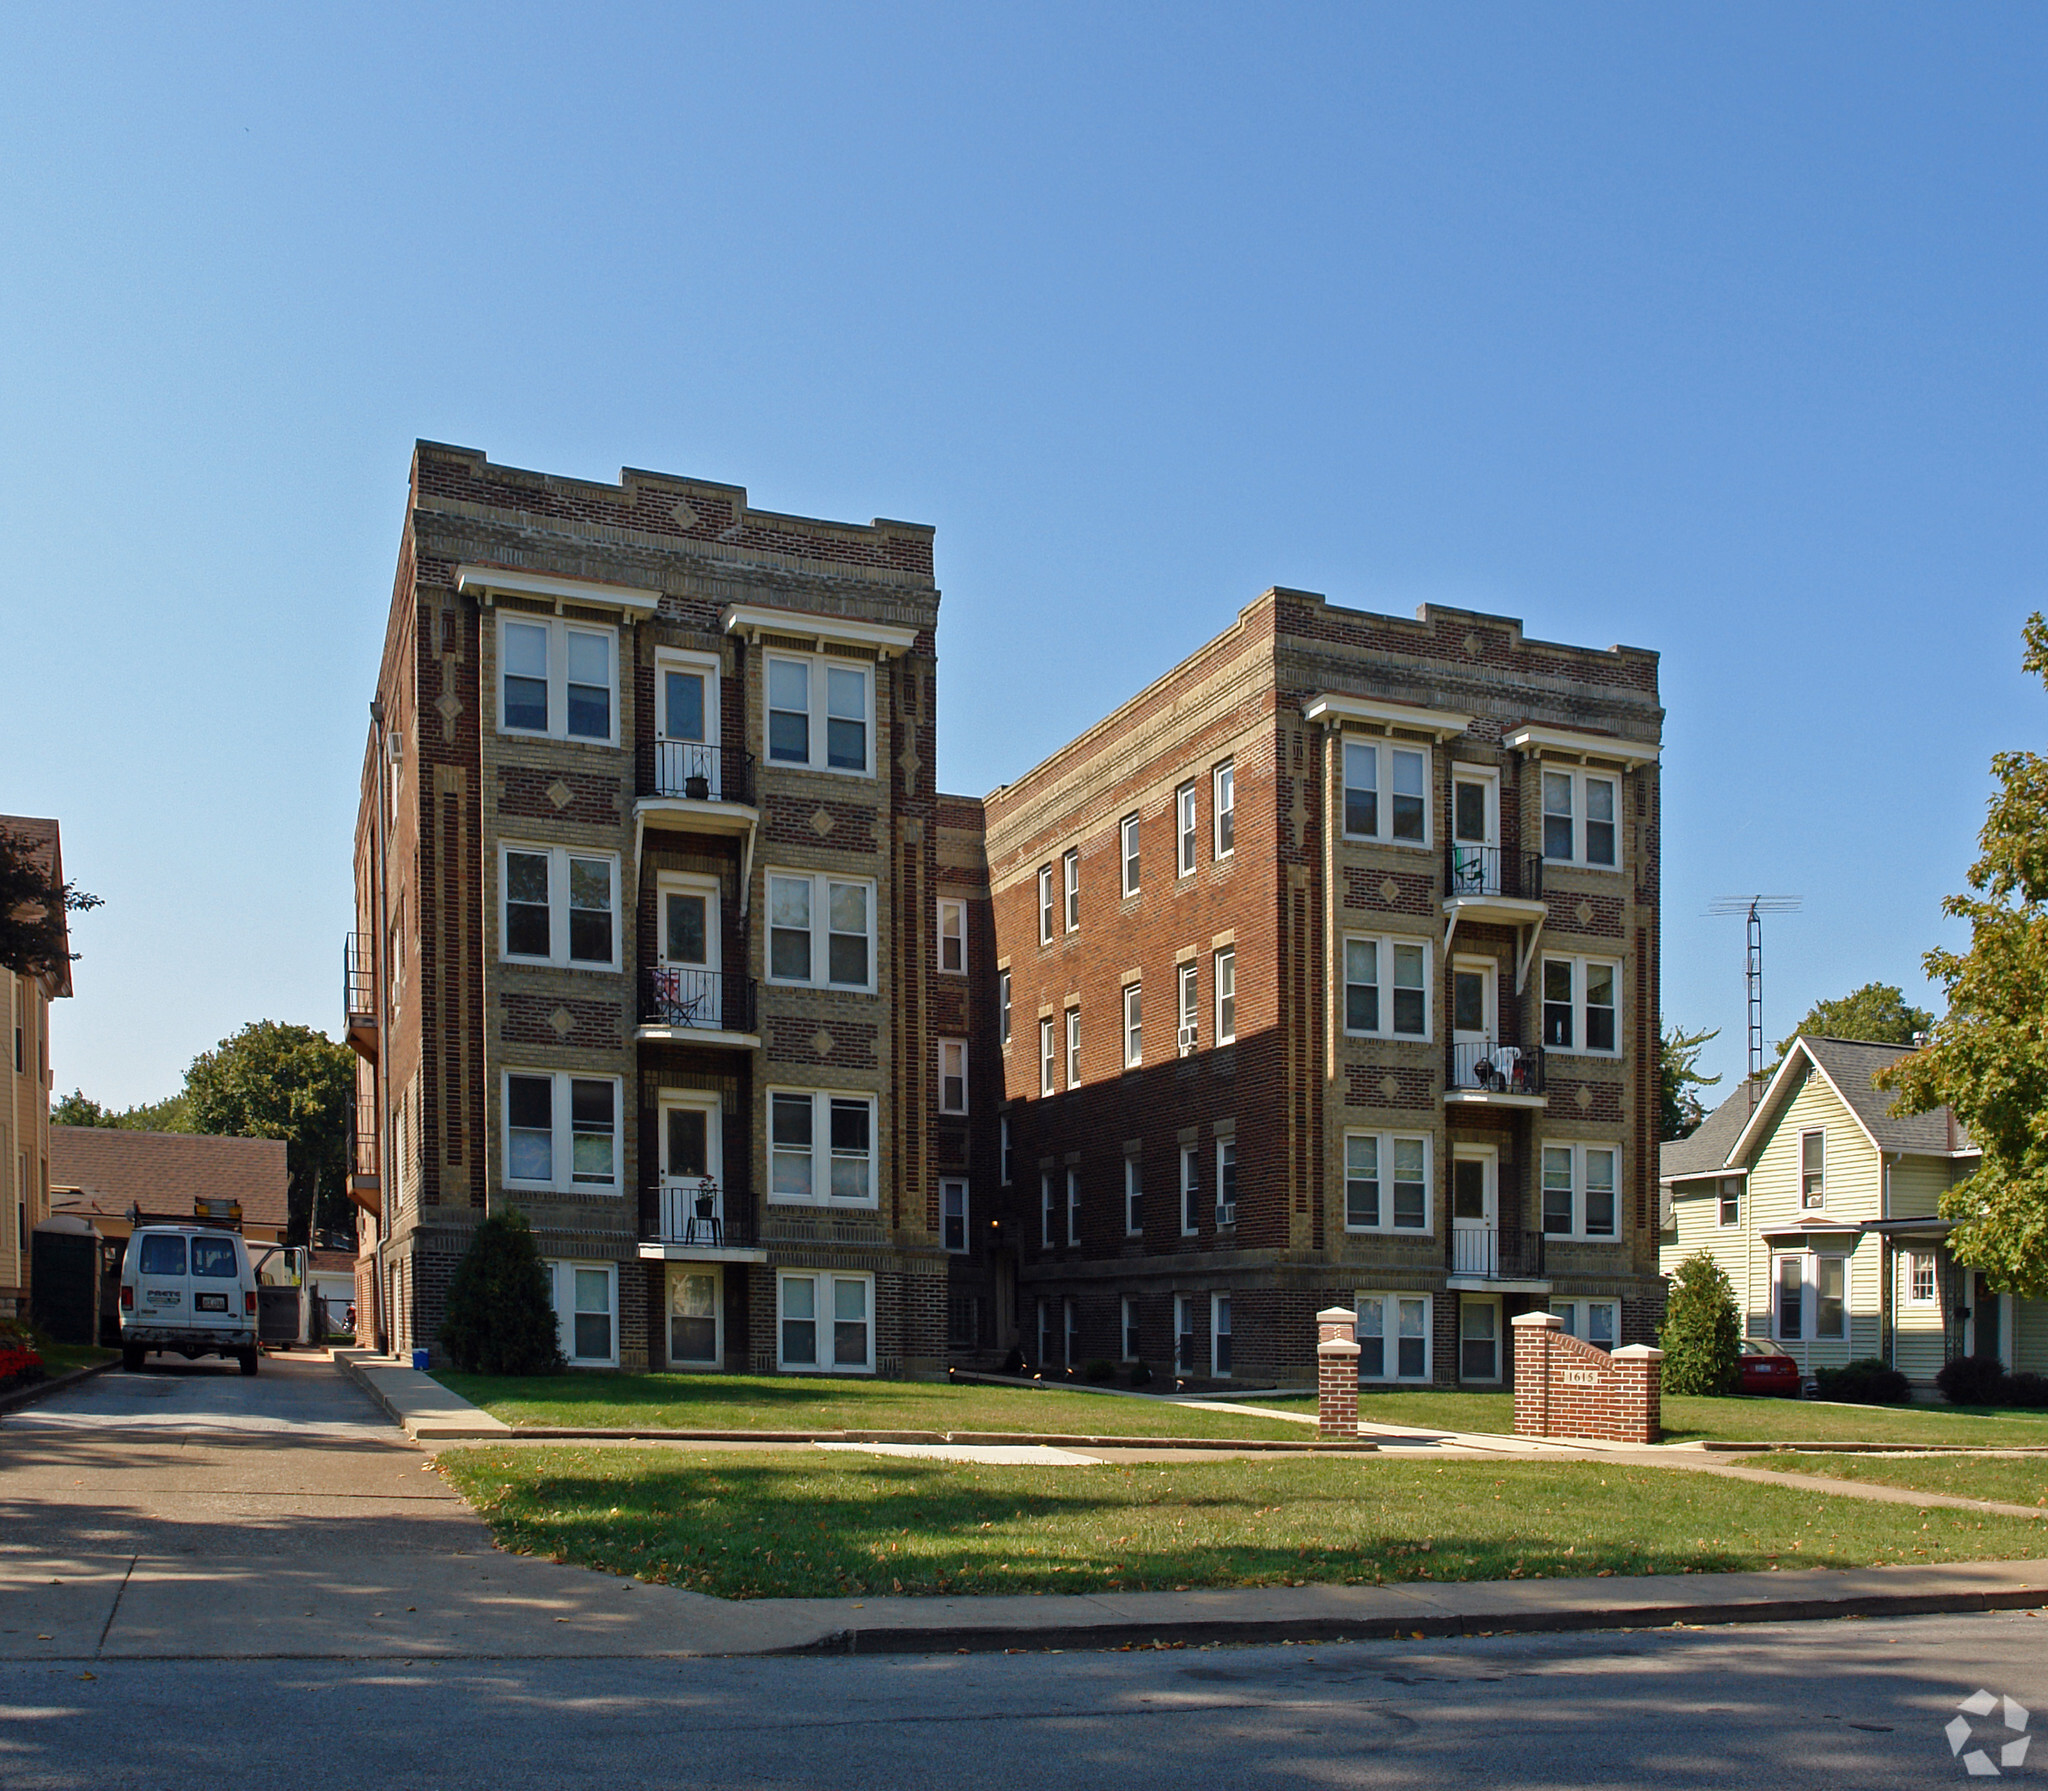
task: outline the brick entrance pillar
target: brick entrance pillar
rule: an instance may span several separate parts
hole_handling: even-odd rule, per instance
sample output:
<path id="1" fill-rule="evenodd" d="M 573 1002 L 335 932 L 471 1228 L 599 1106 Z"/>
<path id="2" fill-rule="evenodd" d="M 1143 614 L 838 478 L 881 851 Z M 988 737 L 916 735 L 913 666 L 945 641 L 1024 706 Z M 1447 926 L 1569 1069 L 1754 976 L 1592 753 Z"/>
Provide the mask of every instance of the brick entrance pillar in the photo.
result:
<path id="1" fill-rule="evenodd" d="M 1341 1438 L 1347 1440 L 1357 1437 L 1358 1361 L 1361 1351 L 1355 1340 L 1357 1316 L 1353 1310 L 1332 1307 L 1317 1313 L 1319 1435 L 1325 1439 Z"/>
<path id="2" fill-rule="evenodd" d="M 1539 1437 L 1580 1438 L 1646 1445 L 1656 1443 L 1661 1433 L 1661 1350 L 1636 1344 L 1609 1353 L 1563 1332 L 1561 1320 L 1545 1312 L 1515 1316 L 1516 1364 L 1514 1403 L 1516 1435 Z"/>
<path id="3" fill-rule="evenodd" d="M 1648 1345 L 1629 1345 L 1612 1352 L 1618 1378 L 1616 1408 L 1617 1440 L 1655 1445 L 1661 1435 L 1661 1364 L 1665 1352 Z"/>
<path id="4" fill-rule="evenodd" d="M 1538 1311 L 1516 1315 L 1510 1322 L 1514 1338 L 1514 1433 L 1538 1437 L 1550 1435 L 1551 1414 L 1550 1383 L 1551 1378 L 1550 1347 L 1553 1338 L 1562 1332 L 1562 1320 L 1551 1313 Z"/>

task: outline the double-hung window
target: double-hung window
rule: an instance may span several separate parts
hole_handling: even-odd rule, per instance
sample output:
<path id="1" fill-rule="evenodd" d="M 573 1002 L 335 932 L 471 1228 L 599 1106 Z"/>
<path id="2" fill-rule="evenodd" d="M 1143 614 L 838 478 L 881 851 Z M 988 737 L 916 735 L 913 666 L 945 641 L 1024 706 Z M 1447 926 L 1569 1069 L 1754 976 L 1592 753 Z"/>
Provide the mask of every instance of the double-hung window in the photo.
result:
<path id="1" fill-rule="evenodd" d="M 577 968 L 614 969 L 618 967 L 618 861 L 615 855 L 579 853 L 565 848 L 505 845 L 501 849 L 501 955 L 509 961 Z"/>
<path id="2" fill-rule="evenodd" d="M 822 656 L 795 657 L 771 652 L 765 656 L 767 697 L 767 758 L 771 764 L 864 775 L 871 773 L 871 752 L 873 679 L 870 668 Z"/>
<path id="3" fill-rule="evenodd" d="M 1142 1159 L 1134 1153 L 1126 1156 L 1124 1163 L 1124 1184 L 1125 1230 L 1127 1236 L 1137 1236 L 1142 1234 Z"/>
<path id="4" fill-rule="evenodd" d="M 1343 831 L 1346 837 L 1420 846 L 1429 845 L 1429 755 L 1426 749 L 1389 741 L 1349 738 L 1343 744 Z"/>
<path id="5" fill-rule="evenodd" d="M 877 1204 L 875 1149 L 874 1096 L 813 1090 L 771 1090 L 769 1095 L 770 1199 L 773 1203 L 872 1207 Z"/>
<path id="6" fill-rule="evenodd" d="M 1049 1097 L 1055 1090 L 1056 1062 L 1054 1032 L 1054 1022 L 1049 1016 L 1039 1020 L 1040 1076 L 1041 1095 Z"/>
<path id="7" fill-rule="evenodd" d="M 1192 1374 L 1195 1368 L 1195 1296 L 1184 1294 L 1174 1295 L 1175 1333 L 1175 1367 L 1178 1372 Z"/>
<path id="8" fill-rule="evenodd" d="M 872 1319 L 874 1286 L 872 1275 L 782 1271 L 778 1276 L 778 1365 L 785 1369 L 808 1369 L 821 1372 L 871 1372 L 874 1366 Z"/>
<path id="9" fill-rule="evenodd" d="M 1126 1295 L 1120 1297 L 1120 1334 L 1122 1359 L 1127 1362 L 1134 1362 L 1140 1359 L 1139 1303 L 1134 1296 Z"/>
<path id="10" fill-rule="evenodd" d="M 1912 1251 L 1908 1255 L 1909 1297 L 1912 1302 L 1924 1304 L 1934 1302 L 1937 1297 L 1936 1258 L 1932 1251 Z"/>
<path id="11" fill-rule="evenodd" d="M 1214 768 L 1212 775 L 1212 800 L 1214 824 L 1213 856 L 1220 861 L 1234 852 L 1234 763 L 1226 761 Z"/>
<path id="12" fill-rule="evenodd" d="M 1618 1301 L 1609 1300 L 1553 1300 L 1549 1302 L 1549 1312 L 1562 1320 L 1564 1332 L 1603 1350 L 1612 1352 L 1618 1336 Z"/>
<path id="13" fill-rule="evenodd" d="M 1824 1128 L 1801 1131 L 1799 1139 L 1801 1207 L 1806 1210 L 1822 1210 L 1825 1204 L 1826 1135 Z"/>
<path id="14" fill-rule="evenodd" d="M 1194 962 L 1179 965 L 1177 971 L 1178 993 L 1178 1028 L 1177 1041 L 1179 1053 L 1184 1056 L 1194 1049 L 1198 1041 L 1198 1012 L 1199 1008 L 1198 967 Z"/>
<path id="15" fill-rule="evenodd" d="M 1424 1039 L 1429 1036 L 1429 944 L 1400 938 L 1347 936 L 1344 942 L 1344 1027 L 1348 1035 Z"/>
<path id="16" fill-rule="evenodd" d="M 965 975 L 967 970 L 966 931 L 966 902 L 952 898 L 941 898 L 937 904 L 938 966 L 941 973 Z"/>
<path id="17" fill-rule="evenodd" d="M 619 1153 L 619 1083 L 616 1078 L 576 1076 L 567 1072 L 507 1072 L 503 1080 L 505 1109 L 504 1176 L 506 1186 L 594 1194 L 617 1194 L 621 1189 Z"/>
<path id="18" fill-rule="evenodd" d="M 1177 874 L 1182 876 L 1192 875 L 1196 868 L 1197 852 L 1197 814 L 1196 787 L 1192 782 L 1180 786 L 1175 792 L 1175 806 L 1177 849 Z"/>
<path id="19" fill-rule="evenodd" d="M 1196 1235 L 1199 1230 L 1200 1194 L 1199 1169 L 1199 1150 L 1193 1146 L 1184 1146 L 1180 1152 L 1180 1185 L 1181 1231 L 1184 1236 Z"/>
<path id="20" fill-rule="evenodd" d="M 940 1182 L 942 1245 L 949 1253 L 964 1254 L 968 1248 L 968 1184 L 965 1180 L 948 1178 Z"/>
<path id="21" fill-rule="evenodd" d="M 1345 1137 L 1345 1224 L 1347 1231 L 1389 1231 L 1425 1233 L 1430 1229 L 1430 1142 L 1426 1136 L 1351 1131 Z"/>
<path id="22" fill-rule="evenodd" d="M 610 745 L 616 744 L 617 634 L 612 628 L 501 613 L 499 621 L 500 690 L 499 731 Z"/>
<path id="23" fill-rule="evenodd" d="M 1598 1055 L 1619 1054 L 1618 1000 L 1620 965 L 1600 959 L 1545 957 L 1542 971 L 1543 1041 L 1545 1048 Z"/>
<path id="24" fill-rule="evenodd" d="M 868 881 L 843 880 L 826 873 L 769 873 L 769 982 L 860 990 L 873 988 L 875 886 Z"/>
<path id="25" fill-rule="evenodd" d="M 1062 856 L 1062 877 L 1065 932 L 1078 932 L 1080 921 L 1080 885 L 1078 849 L 1070 849 Z"/>
<path id="26" fill-rule="evenodd" d="M 1547 861 L 1612 869 L 1618 867 L 1618 780 L 1611 775 L 1545 766 L 1541 777 L 1543 855 Z"/>
<path id="27" fill-rule="evenodd" d="M 1056 1200 L 1054 1176 L 1049 1170 L 1041 1175 L 1041 1246 L 1050 1250 L 1054 1244 L 1054 1225 Z"/>
<path id="28" fill-rule="evenodd" d="M 1011 1186 L 1013 1179 L 1013 1165 L 1010 1117 L 1006 1114 L 999 1118 L 999 1174 L 1000 1184 L 1005 1187 Z"/>
<path id="29" fill-rule="evenodd" d="M 1011 1044 L 1011 972 L 1005 968 L 998 973 L 998 983 L 1000 1043 L 1005 1050 Z"/>
<path id="30" fill-rule="evenodd" d="M 1121 892 L 1126 897 L 1138 894 L 1140 889 L 1140 834 L 1139 815 L 1133 814 L 1124 818 L 1120 824 Z"/>
<path id="31" fill-rule="evenodd" d="M 611 1365 L 617 1362 L 615 1263 L 545 1262 L 562 1355 L 573 1365 Z"/>
<path id="32" fill-rule="evenodd" d="M 968 1044 L 964 1039 L 940 1039 L 938 1043 L 939 1075 L 939 1109 L 942 1114 L 961 1115 L 968 1113 Z"/>
<path id="33" fill-rule="evenodd" d="M 1235 1138 L 1221 1138 L 1216 1143 L 1217 1175 L 1215 1220 L 1218 1227 L 1234 1225 L 1236 1221 L 1237 1169 L 1237 1156 Z"/>
<path id="34" fill-rule="evenodd" d="M 1355 1295 L 1360 1380 L 1365 1381 L 1428 1381 L 1431 1376 L 1431 1296 L 1368 1292 Z"/>
<path id="35" fill-rule="evenodd" d="M 1080 1241 L 1081 1180 L 1078 1168 L 1069 1167 L 1066 1172 L 1066 1242 L 1070 1245 L 1078 1245 Z"/>
<path id="36" fill-rule="evenodd" d="M 1542 1196 L 1542 1229 L 1547 1236 L 1612 1241 L 1618 1237 L 1617 1149 L 1605 1144 L 1544 1144 L 1541 1154 Z"/>
<path id="37" fill-rule="evenodd" d="M 1054 905 L 1053 872 L 1050 865 L 1040 867 L 1037 875 L 1039 920 L 1039 941 L 1041 945 L 1051 944 L 1054 933 Z"/>
<path id="38" fill-rule="evenodd" d="M 1078 1086 L 1081 1081 L 1081 1057 L 1080 1053 L 1081 1019 L 1079 1007 L 1066 1009 L 1065 1023 L 1066 1041 L 1066 1074 L 1067 1084 L 1070 1088 Z"/>
<path id="39" fill-rule="evenodd" d="M 1740 1211 L 1743 1182 L 1741 1177 L 1725 1177 L 1719 1182 L 1717 1198 L 1717 1214 L 1719 1226 L 1734 1227 L 1740 1225 Z"/>
<path id="40" fill-rule="evenodd" d="M 1226 947 L 1214 953 L 1215 1042 L 1218 1046 L 1233 1042 L 1235 1037 L 1235 947 Z"/>
<path id="41" fill-rule="evenodd" d="M 1134 1068 L 1142 1065 L 1142 984 L 1134 983 L 1123 989 L 1123 1058 L 1126 1068 Z"/>

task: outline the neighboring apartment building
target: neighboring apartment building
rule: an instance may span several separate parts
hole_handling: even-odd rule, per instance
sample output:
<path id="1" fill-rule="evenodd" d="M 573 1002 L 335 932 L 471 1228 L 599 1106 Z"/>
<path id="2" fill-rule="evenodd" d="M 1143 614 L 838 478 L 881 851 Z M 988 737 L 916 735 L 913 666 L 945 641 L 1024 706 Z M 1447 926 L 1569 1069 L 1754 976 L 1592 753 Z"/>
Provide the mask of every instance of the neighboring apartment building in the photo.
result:
<path id="1" fill-rule="evenodd" d="M 1689 1138 L 1663 1146 L 1670 1224 L 1661 1258 L 1665 1274 L 1701 1247 L 1710 1250 L 1729 1276 L 1751 1337 L 1771 1339 L 1810 1370 L 1878 1356 L 1926 1387 L 1949 1358 L 1977 1354 L 1996 1356 L 2010 1368 L 2048 1374 L 2048 1302 L 2001 1294 L 1950 1256 L 1938 1204 L 1945 1189 L 1976 1171 L 1982 1156 L 1948 1110 L 1898 1117 L 1872 1077 L 1906 1053 L 1901 1046 L 1800 1035 L 1753 1106 L 1740 1089 Z"/>
<path id="2" fill-rule="evenodd" d="M 1662 1309 L 1655 1216 L 1659 911 L 1659 697 L 1654 653 L 1533 642 L 1512 619 L 1425 605 L 1414 620 L 1343 610 L 1312 594 L 1273 589 L 1241 612 L 1236 624 L 1042 764 L 985 798 L 1002 1074 L 1003 1282 L 1014 1273 L 1016 1338 L 1029 1360 L 1055 1369 L 1118 1360 L 1193 1379 L 1312 1375 L 1315 1310 L 1356 1305 L 1364 1382 L 1502 1385 L 1512 1378 L 1510 1317 L 1547 1306 L 1593 1342 L 1651 1341 Z"/>
<path id="3" fill-rule="evenodd" d="M 51 1068 L 50 1059 L 50 1003 L 73 993 L 68 962 L 51 973 L 26 975 L 0 968 L 0 988 L 4 988 L 6 1044 L 0 1047 L 0 1168 L 11 1213 L 0 1225 L 0 1317 L 15 1315 L 31 1300 L 31 1233 L 49 1213 Z M 39 869 L 53 886 L 64 884 L 59 823 L 54 819 L 0 815 L 0 832 L 26 844 Z"/>
<path id="4" fill-rule="evenodd" d="M 970 864 L 940 865 L 944 815 L 934 790 L 937 612 L 930 528 L 902 523 L 844 524 L 758 512 L 737 487 L 630 471 L 616 485 L 506 469 L 472 450 L 418 445 L 364 769 L 355 854 L 356 927 L 344 960 L 348 1036 L 358 1052 L 359 1324 L 393 1348 L 434 1345 L 450 1277 L 482 1215 L 511 1206 L 528 1214 L 550 1266 L 565 1355 L 576 1364 L 889 1373 L 941 1369 L 955 1269 L 942 1186 L 972 1158 L 933 1039 L 938 1025 L 973 1043 L 968 1006 L 941 970 L 940 893 L 954 890 L 987 913 Z"/>

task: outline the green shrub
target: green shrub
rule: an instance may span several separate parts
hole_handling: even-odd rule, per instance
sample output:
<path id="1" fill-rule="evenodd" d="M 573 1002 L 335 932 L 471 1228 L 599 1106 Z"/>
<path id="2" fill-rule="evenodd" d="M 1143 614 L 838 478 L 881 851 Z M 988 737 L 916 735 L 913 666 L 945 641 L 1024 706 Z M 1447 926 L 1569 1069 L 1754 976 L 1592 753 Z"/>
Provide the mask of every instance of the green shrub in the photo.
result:
<path id="1" fill-rule="evenodd" d="M 1118 1372 L 1115 1363 L 1107 1359 L 1092 1359 L 1085 1364 L 1082 1372 L 1084 1380 L 1090 1384 L 1105 1385 L 1113 1383 Z"/>
<path id="2" fill-rule="evenodd" d="M 1988 1405 L 1998 1403 L 2005 1389 L 2006 1375 L 2003 1365 L 1996 1357 L 1973 1356 L 1954 1359 L 1945 1364 L 1936 1377 L 1936 1386 L 1952 1405 Z"/>
<path id="3" fill-rule="evenodd" d="M 1153 1380 L 1153 1373 L 1144 1362 L 1140 1361 L 1131 1366 L 1127 1374 L 1127 1384 L 1133 1388 L 1146 1386 Z"/>
<path id="4" fill-rule="evenodd" d="M 1730 1394 L 1738 1389 L 1741 1319 L 1730 1280 L 1711 1253 L 1703 1249 L 1683 1260 L 1672 1279 L 1659 1340 L 1666 1357 L 1662 1366 L 1662 1391 L 1693 1396 Z"/>
<path id="5" fill-rule="evenodd" d="M 463 1371 L 516 1376 L 558 1373 L 564 1366 L 546 1271 L 524 1214 L 514 1211 L 489 1215 L 479 1226 L 452 1279 L 440 1339 L 452 1360 Z"/>
<path id="6" fill-rule="evenodd" d="M 1877 1358 L 1860 1358 L 1838 1367 L 1826 1367 L 1816 1370 L 1817 1395 L 1820 1399 L 1854 1403 L 1903 1404 L 1910 1399 L 1910 1384 L 1906 1376 Z"/>
<path id="7" fill-rule="evenodd" d="M 2007 1404 L 2030 1409 L 2048 1409 L 2048 1377 L 2038 1373 L 2022 1371 L 2008 1376 L 2002 1388 L 2002 1397 Z"/>

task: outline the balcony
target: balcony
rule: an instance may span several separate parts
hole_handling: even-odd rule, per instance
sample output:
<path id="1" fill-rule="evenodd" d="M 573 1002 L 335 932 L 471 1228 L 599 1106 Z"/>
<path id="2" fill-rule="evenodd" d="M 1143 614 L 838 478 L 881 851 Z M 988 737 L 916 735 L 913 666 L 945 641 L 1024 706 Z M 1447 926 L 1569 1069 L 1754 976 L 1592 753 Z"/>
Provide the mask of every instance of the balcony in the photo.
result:
<path id="1" fill-rule="evenodd" d="M 742 1190 L 726 1188 L 713 1178 L 665 1177 L 653 1188 L 654 1231 L 639 1243 L 641 1259 L 675 1261 L 766 1262 L 768 1253 L 758 1245 L 754 1203 Z"/>
<path id="2" fill-rule="evenodd" d="M 658 739 L 653 742 L 652 778 L 641 795 L 703 803 L 752 805 L 753 756 L 706 744 L 676 740 Z"/>
<path id="3" fill-rule="evenodd" d="M 1447 1050 L 1445 1097 L 1446 1105 L 1477 1105 L 1540 1110 L 1546 1106 L 1543 1054 L 1539 1047 L 1521 1047 L 1490 1039 L 1453 1043 Z"/>
<path id="4" fill-rule="evenodd" d="M 1543 895 L 1543 862 L 1539 853 L 1509 852 L 1502 847 L 1455 842 L 1445 847 L 1446 880 L 1443 910 L 1449 920 L 1445 940 L 1446 948 L 1461 921 L 1539 929 L 1546 913 Z"/>
<path id="5" fill-rule="evenodd" d="M 378 1141 L 373 1110 L 351 1102 L 351 1146 L 347 1178 L 347 1192 L 351 1201 L 375 1215 L 381 1213 L 381 1188 Z"/>
<path id="6" fill-rule="evenodd" d="M 754 979 L 744 976 L 684 967 L 666 967 L 647 972 L 643 979 L 638 1040 L 757 1048 Z"/>
<path id="7" fill-rule="evenodd" d="M 345 935 L 343 983 L 346 1042 L 365 1060 L 373 1063 L 377 1060 L 378 1028 L 374 944 L 370 933 L 352 932 Z"/>
<path id="8" fill-rule="evenodd" d="M 1454 1288 L 1487 1284 L 1544 1282 L 1544 1239 L 1540 1232 L 1513 1227 L 1455 1227 L 1451 1234 L 1448 1256 L 1448 1285 Z"/>

